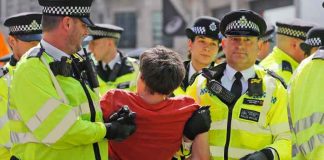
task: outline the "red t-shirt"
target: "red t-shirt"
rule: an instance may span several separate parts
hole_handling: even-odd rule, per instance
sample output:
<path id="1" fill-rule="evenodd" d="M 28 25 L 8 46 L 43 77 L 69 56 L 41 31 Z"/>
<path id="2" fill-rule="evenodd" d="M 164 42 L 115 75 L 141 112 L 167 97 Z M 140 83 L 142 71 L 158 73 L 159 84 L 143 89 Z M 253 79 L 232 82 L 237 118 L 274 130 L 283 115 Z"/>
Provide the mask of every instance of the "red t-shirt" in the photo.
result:
<path id="1" fill-rule="evenodd" d="M 109 157 L 114 160 L 134 160 L 138 159 L 145 160 L 164 160 L 171 159 L 179 148 L 182 140 L 184 126 L 186 122 L 195 110 L 199 108 L 192 98 L 186 97 L 181 97 L 169 98 L 157 104 L 147 104 L 142 98 L 136 94 L 131 92 L 120 90 L 111 90 L 103 96 L 100 102 L 104 117 L 109 117 L 112 113 L 116 111 L 123 105 L 128 105 L 131 110 L 136 113 L 135 122 L 137 126 L 137 131 L 125 140 L 121 142 L 109 140 Z"/>

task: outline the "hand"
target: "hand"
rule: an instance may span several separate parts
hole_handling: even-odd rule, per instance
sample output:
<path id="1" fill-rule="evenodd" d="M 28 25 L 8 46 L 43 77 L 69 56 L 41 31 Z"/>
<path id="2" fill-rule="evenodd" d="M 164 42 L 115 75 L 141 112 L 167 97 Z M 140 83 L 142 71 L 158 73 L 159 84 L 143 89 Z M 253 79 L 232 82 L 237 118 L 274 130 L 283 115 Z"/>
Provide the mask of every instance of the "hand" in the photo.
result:
<path id="1" fill-rule="evenodd" d="M 255 152 L 251 154 L 249 154 L 241 158 L 240 160 L 273 160 L 273 155 L 271 151 L 271 149 L 267 148 L 265 149 L 263 149 L 260 151 Z"/>
<path id="2" fill-rule="evenodd" d="M 135 121 L 136 113 L 129 110 L 128 106 L 126 105 L 124 106 L 123 106 L 115 113 L 114 113 L 109 117 L 108 122 L 109 123 L 105 123 L 107 131 L 105 138 L 109 139 L 110 140 L 115 140 L 120 141 L 125 139 L 135 132 L 136 130 L 136 126 Z"/>
<path id="3" fill-rule="evenodd" d="M 135 116 L 134 112 L 130 111 L 129 107 L 127 105 L 123 105 L 119 110 L 111 115 L 110 116 L 107 121 L 108 122 L 116 121 L 118 119 L 122 117 L 125 117 L 127 119 L 131 119 L 136 118 L 131 116 Z"/>
<path id="4" fill-rule="evenodd" d="M 204 106 L 206 107 L 202 107 L 195 111 L 188 121 L 187 122 L 184 128 L 184 135 L 191 140 L 193 140 L 198 134 L 206 132 L 210 129 L 211 119 L 210 115 L 209 106 Z"/>

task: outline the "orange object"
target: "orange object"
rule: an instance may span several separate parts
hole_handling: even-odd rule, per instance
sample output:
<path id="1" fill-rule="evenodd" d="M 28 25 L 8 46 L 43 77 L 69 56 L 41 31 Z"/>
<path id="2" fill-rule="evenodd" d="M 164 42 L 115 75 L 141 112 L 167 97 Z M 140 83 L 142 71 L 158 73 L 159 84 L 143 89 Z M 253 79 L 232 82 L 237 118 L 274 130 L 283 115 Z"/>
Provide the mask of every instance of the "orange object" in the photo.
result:
<path id="1" fill-rule="evenodd" d="M 10 53 L 10 50 L 8 46 L 2 33 L 0 31 L 0 58 Z M 1 66 L 4 64 L 0 63 L 0 67 Z"/>

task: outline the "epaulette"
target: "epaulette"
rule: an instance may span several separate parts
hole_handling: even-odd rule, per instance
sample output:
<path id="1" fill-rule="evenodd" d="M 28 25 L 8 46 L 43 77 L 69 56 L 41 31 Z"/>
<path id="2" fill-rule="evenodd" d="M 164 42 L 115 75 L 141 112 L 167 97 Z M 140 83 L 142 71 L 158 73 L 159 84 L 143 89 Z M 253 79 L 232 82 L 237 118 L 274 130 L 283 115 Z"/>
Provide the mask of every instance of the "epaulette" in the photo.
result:
<path id="1" fill-rule="evenodd" d="M 280 81 L 282 85 L 283 85 L 285 89 L 287 89 L 287 85 L 282 77 L 281 77 L 273 71 L 268 69 L 265 69 L 266 73 L 273 77 L 274 78 Z"/>
<path id="2" fill-rule="evenodd" d="M 6 75 L 9 71 L 8 68 L 4 67 L 1 67 L 0 70 L 0 78 L 1 78 Z"/>
<path id="3" fill-rule="evenodd" d="M 27 57 L 27 59 L 32 58 L 36 58 L 34 57 L 40 58 L 43 53 L 45 50 L 43 48 L 39 47 L 34 47 L 34 48 L 30 50 L 25 54 L 29 55 Z"/>
<path id="4" fill-rule="evenodd" d="M 203 76 L 207 78 L 208 79 L 216 79 L 220 78 L 223 74 L 224 71 L 226 67 L 226 63 L 221 63 L 223 64 L 219 64 L 215 66 L 211 67 L 207 69 L 207 68 L 202 69 Z"/>
<path id="5" fill-rule="evenodd" d="M 282 63 L 282 71 L 288 71 L 292 73 L 293 73 L 293 70 L 291 64 L 287 61 L 283 60 Z"/>
<path id="6" fill-rule="evenodd" d="M 207 68 L 203 68 L 202 70 L 202 74 L 205 78 L 210 79 L 212 79 L 216 73 L 216 72 L 212 70 Z"/>

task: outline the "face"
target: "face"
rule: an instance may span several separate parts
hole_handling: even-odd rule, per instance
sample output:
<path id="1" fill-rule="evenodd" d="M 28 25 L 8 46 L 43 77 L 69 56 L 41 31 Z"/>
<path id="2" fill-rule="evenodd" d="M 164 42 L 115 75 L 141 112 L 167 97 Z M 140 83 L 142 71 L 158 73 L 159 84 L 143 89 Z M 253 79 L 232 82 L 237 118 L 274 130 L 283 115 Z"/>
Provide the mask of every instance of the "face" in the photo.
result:
<path id="1" fill-rule="evenodd" d="M 228 37 L 224 38 L 222 42 L 223 50 L 226 56 L 227 63 L 232 67 L 238 71 L 241 71 L 246 69 L 254 65 L 258 54 L 261 43 L 257 37 L 249 36 L 226 36 Z"/>
<path id="2" fill-rule="evenodd" d="M 294 48 L 294 52 L 293 56 L 295 57 L 293 57 L 297 62 L 301 62 L 302 60 L 306 58 L 305 52 L 300 48 L 300 45 L 303 41 L 304 40 L 296 39 L 292 42 L 294 43 L 293 48 Z"/>
<path id="3" fill-rule="evenodd" d="M 202 36 L 196 36 L 193 42 L 190 39 L 188 42 L 189 49 L 191 54 L 191 59 L 193 64 L 198 64 L 198 65 L 206 67 L 207 66 L 212 62 L 215 56 L 218 52 L 219 46 L 219 41 L 217 40 Z"/>
<path id="4" fill-rule="evenodd" d="M 99 61 L 103 61 L 107 63 L 108 63 L 116 56 L 117 52 L 117 48 L 113 39 L 109 38 L 101 38 L 97 39 L 90 41 L 89 45 L 89 49 L 93 54 L 96 60 Z"/>
<path id="5" fill-rule="evenodd" d="M 82 22 L 79 18 L 76 18 L 68 17 L 71 18 L 71 22 L 73 22 L 69 24 L 71 25 L 68 31 L 68 37 L 69 41 L 67 42 L 70 42 L 69 46 L 71 50 L 72 53 L 75 53 L 81 50 L 81 44 L 83 40 L 87 35 L 88 34 L 88 30 L 86 24 Z"/>
<path id="6" fill-rule="evenodd" d="M 256 57 L 260 60 L 263 60 L 270 52 L 270 45 L 271 45 L 269 41 L 263 41 L 262 43 L 261 41 L 261 46 L 259 54 L 258 52 L 258 57 Z"/>
<path id="7" fill-rule="evenodd" d="M 38 41 L 33 41 L 27 42 L 20 40 L 17 38 L 13 36 L 9 36 L 8 39 L 9 39 L 8 41 L 11 48 L 13 52 L 14 56 L 16 60 L 20 60 L 20 59 L 23 55 L 24 54 L 31 48 L 35 46 L 40 42 Z"/>

